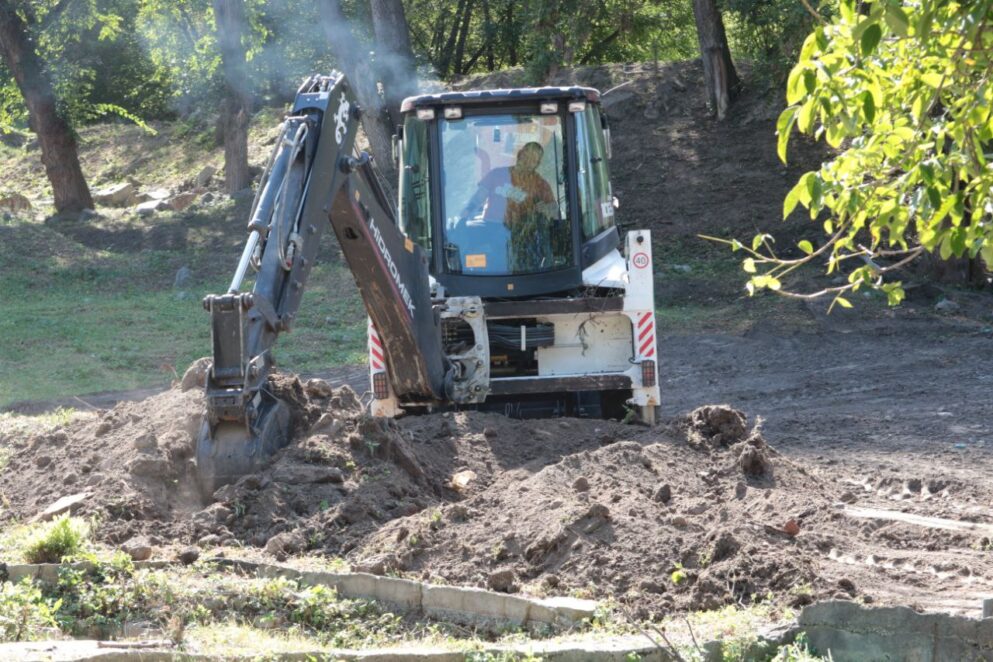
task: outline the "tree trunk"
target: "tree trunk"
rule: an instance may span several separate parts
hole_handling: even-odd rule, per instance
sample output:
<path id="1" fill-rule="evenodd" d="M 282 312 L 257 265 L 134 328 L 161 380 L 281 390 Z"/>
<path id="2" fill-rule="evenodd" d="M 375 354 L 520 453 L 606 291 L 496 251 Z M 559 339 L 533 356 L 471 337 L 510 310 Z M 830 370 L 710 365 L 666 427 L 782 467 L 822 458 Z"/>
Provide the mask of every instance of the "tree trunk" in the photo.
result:
<path id="1" fill-rule="evenodd" d="M 339 66 L 350 82 L 362 109 L 361 122 L 370 146 L 370 151 L 379 169 L 394 186 L 396 173 L 392 160 L 392 129 L 388 112 L 377 88 L 377 78 L 369 65 L 369 59 L 364 56 L 363 48 L 353 33 L 342 12 L 339 0 L 318 0 L 324 30 L 334 57 Z"/>
<path id="2" fill-rule="evenodd" d="M 251 88 L 246 69 L 246 55 L 242 40 L 247 31 L 247 22 L 243 0 L 213 0 L 213 6 L 227 94 L 221 108 L 221 123 L 223 134 L 225 161 L 225 188 L 230 195 L 251 185 L 251 177 L 247 157 L 248 130 L 252 107 Z"/>
<path id="3" fill-rule="evenodd" d="M 71 212 L 94 207 L 93 201 L 79 162 L 76 140 L 70 127 L 57 111 L 55 94 L 25 24 L 6 0 L 0 0 L 0 55 L 13 75 L 29 111 L 30 126 L 38 137 L 42 161 L 53 190 L 55 207 L 58 212 Z"/>
<path id="4" fill-rule="evenodd" d="M 714 0 L 693 0 L 693 6 L 704 71 L 705 85 L 711 109 L 720 121 L 726 117 L 727 110 L 737 93 L 740 82 L 733 64 L 721 15 Z"/>
<path id="5" fill-rule="evenodd" d="M 418 87 L 414 58 L 410 40 L 409 28 L 401 0 L 370 0 L 373 26 L 376 44 L 376 65 L 383 87 L 387 111 L 389 115 L 392 129 L 401 124 L 400 107 L 403 98 L 417 93 Z"/>

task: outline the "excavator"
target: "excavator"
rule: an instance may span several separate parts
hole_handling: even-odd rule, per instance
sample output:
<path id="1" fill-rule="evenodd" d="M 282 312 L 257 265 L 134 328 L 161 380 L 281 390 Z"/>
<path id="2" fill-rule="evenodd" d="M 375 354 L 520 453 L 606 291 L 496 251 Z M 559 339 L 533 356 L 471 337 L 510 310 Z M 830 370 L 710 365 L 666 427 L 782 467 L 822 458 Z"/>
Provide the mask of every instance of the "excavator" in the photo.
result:
<path id="1" fill-rule="evenodd" d="M 403 100 L 393 147 L 399 178 L 396 200 L 370 156 L 355 147 L 362 110 L 345 75 L 334 73 L 309 77 L 301 86 L 259 184 L 248 224 L 248 238 L 227 293 L 204 298 L 211 320 L 213 357 L 206 383 L 206 414 L 195 453 L 201 487 L 206 494 L 264 467 L 273 454 L 290 441 L 290 410 L 268 385 L 275 366 L 273 350 L 278 336 L 293 326 L 323 232 L 331 226 L 367 310 L 372 417 L 387 417 L 448 410 L 495 410 L 514 417 L 585 416 L 654 422 L 659 399 L 651 232 L 633 229 L 620 236 L 609 174 L 610 133 L 597 90 L 576 86 L 428 93 Z M 245 282 L 250 269 L 256 273 L 250 291 Z"/>

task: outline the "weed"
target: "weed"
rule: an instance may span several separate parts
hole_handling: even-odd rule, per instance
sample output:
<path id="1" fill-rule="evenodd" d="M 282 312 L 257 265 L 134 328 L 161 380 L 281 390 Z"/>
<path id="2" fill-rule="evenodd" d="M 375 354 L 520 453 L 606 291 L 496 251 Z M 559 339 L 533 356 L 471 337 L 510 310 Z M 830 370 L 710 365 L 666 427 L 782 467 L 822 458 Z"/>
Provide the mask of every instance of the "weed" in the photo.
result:
<path id="1" fill-rule="evenodd" d="M 46 637 L 45 630 L 57 626 L 54 614 L 60 607 L 60 601 L 53 603 L 45 599 L 40 589 L 32 583 L 29 578 L 17 584 L 6 582 L 0 584 L 0 641 L 24 641 Z"/>
<path id="2" fill-rule="evenodd" d="M 681 583 L 686 580 L 687 576 L 686 572 L 685 572 L 681 563 L 676 563 L 673 571 L 670 575 L 671 580 L 675 585 L 679 585 Z"/>
<path id="3" fill-rule="evenodd" d="M 24 550 L 24 557 L 30 563 L 57 563 L 67 556 L 76 556 L 83 552 L 90 533 L 90 526 L 83 520 L 65 515 L 42 527 L 34 533 L 28 542 Z"/>

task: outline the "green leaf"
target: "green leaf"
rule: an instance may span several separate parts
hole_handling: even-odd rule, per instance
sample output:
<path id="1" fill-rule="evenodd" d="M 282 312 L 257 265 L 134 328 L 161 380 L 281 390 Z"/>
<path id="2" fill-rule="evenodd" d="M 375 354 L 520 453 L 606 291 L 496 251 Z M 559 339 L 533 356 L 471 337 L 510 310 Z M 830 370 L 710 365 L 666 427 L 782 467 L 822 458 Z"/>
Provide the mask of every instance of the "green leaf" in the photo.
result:
<path id="1" fill-rule="evenodd" d="M 791 130 L 796 120 L 798 107 L 794 105 L 786 108 L 780 115 L 777 121 L 777 131 L 778 137 L 777 152 L 784 165 L 787 161 L 786 154 L 786 150 Z"/>
<path id="2" fill-rule="evenodd" d="M 930 87 L 936 89 L 942 85 L 943 80 L 943 76 L 936 72 L 926 72 L 920 77 L 923 82 Z"/>
<path id="3" fill-rule="evenodd" d="M 757 269 L 753 258 L 746 258 L 743 262 L 743 270 L 747 273 L 756 273 Z"/>
<path id="4" fill-rule="evenodd" d="M 802 105 L 798 114 L 797 125 L 798 130 L 802 133 L 809 133 L 813 126 L 815 115 L 815 111 L 817 107 L 817 101 L 814 97 L 810 98 Z"/>
<path id="5" fill-rule="evenodd" d="M 811 242 L 807 240 L 801 240 L 798 244 L 798 248 L 806 254 L 808 255 L 812 254 L 814 250 Z"/>
<path id="6" fill-rule="evenodd" d="M 861 93 L 863 114 L 867 123 L 872 124 L 874 120 L 876 107 L 875 106 L 875 102 L 872 92 L 867 90 Z"/>
<path id="7" fill-rule="evenodd" d="M 799 201 L 799 197 L 796 191 L 796 186 L 794 186 L 784 199 L 783 210 L 783 220 L 785 220 L 795 209 Z"/>
<path id="8" fill-rule="evenodd" d="M 886 6 L 885 20 L 890 29 L 896 34 L 901 37 L 907 37 L 909 29 L 909 19 L 905 11 L 898 5 L 890 4 Z"/>
<path id="9" fill-rule="evenodd" d="M 851 303 L 845 298 L 840 296 L 836 296 L 833 302 L 839 305 L 843 308 L 851 309 L 853 307 Z"/>
<path id="10" fill-rule="evenodd" d="M 863 56 L 868 56 L 875 50 L 882 36 L 882 30 L 878 23 L 874 22 L 867 27 L 861 35 L 860 44 L 861 51 Z"/>

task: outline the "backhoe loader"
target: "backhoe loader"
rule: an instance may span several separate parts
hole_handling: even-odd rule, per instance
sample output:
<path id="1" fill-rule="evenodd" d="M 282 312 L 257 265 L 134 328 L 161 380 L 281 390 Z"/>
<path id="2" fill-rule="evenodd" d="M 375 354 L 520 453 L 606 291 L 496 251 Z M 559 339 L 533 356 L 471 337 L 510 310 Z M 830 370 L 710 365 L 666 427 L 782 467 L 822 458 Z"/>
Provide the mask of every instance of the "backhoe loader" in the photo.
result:
<path id="1" fill-rule="evenodd" d="M 614 219 L 617 205 L 609 179 L 610 133 L 597 90 L 583 87 L 553 87 L 425 94 L 404 100 L 393 148 L 399 172 L 398 195 L 394 199 L 369 155 L 354 148 L 362 110 L 343 74 L 313 76 L 301 86 L 258 189 L 248 224 L 248 239 L 227 293 L 207 296 L 203 303 L 211 317 L 213 360 L 206 384 L 207 415 L 197 443 L 198 473 L 206 494 L 264 466 L 273 453 L 289 442 L 289 407 L 266 387 L 275 364 L 273 349 L 279 334 L 292 328 L 323 231 L 331 225 L 367 310 L 371 415 L 385 417 L 452 409 L 488 409 L 519 417 L 563 415 L 636 418 L 652 424 L 659 399 L 651 237 L 647 230 L 619 231 Z M 256 273 L 250 291 L 245 284 L 250 269 Z"/>

